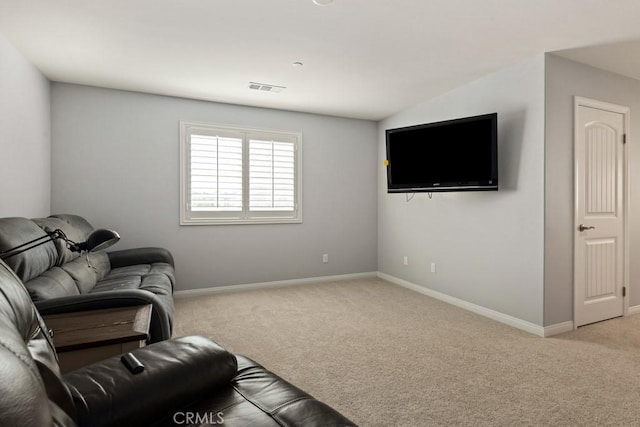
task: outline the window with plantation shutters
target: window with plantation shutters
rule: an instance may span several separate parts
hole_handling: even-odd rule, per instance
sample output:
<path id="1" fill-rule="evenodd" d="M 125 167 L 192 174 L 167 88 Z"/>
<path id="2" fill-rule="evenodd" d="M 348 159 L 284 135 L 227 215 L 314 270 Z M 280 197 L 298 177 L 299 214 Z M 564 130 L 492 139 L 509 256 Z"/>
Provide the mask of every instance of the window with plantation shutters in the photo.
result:
<path id="1" fill-rule="evenodd" d="M 294 132 L 280 132 L 183 122 L 181 124 L 181 205 L 181 225 L 198 224 L 269 223 L 301 222 L 301 188 L 300 181 L 301 149 L 301 134 Z"/>

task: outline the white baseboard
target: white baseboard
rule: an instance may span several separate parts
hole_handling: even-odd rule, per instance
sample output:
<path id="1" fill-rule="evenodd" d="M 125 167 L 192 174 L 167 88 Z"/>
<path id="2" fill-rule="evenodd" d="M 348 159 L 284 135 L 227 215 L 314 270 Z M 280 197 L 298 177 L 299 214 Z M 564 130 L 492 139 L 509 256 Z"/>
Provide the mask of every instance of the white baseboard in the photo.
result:
<path id="1" fill-rule="evenodd" d="M 544 337 L 548 337 L 556 335 L 567 332 L 574 331 L 574 323 L 575 322 L 571 321 L 564 322 L 545 327 L 544 328 Z"/>
<path id="2" fill-rule="evenodd" d="M 628 308 L 627 315 L 631 315 L 638 314 L 640 313 L 640 305 L 635 305 L 637 306 L 629 306 Z"/>
<path id="3" fill-rule="evenodd" d="M 547 337 L 567 332 L 574 330 L 574 324 L 572 320 L 565 322 L 546 327 L 545 328 L 545 337 Z M 626 316 L 640 314 L 640 305 L 635 305 L 637 306 L 632 306 L 628 307 Z"/>
<path id="4" fill-rule="evenodd" d="M 366 272 L 359 273 L 340 275 L 314 277 L 310 278 L 296 279 L 277 281 L 255 283 L 213 287 L 176 291 L 174 293 L 174 298 L 183 298 L 233 292 L 282 287 L 328 282 L 350 280 L 369 278 L 373 278 L 377 277 L 377 272 Z"/>
<path id="5" fill-rule="evenodd" d="M 551 336 L 548 333 L 555 332 L 556 334 L 555 326 L 545 327 L 502 313 L 444 294 L 384 273 L 378 271 L 378 277 L 390 282 L 439 300 L 456 306 L 491 319 L 541 337 Z"/>

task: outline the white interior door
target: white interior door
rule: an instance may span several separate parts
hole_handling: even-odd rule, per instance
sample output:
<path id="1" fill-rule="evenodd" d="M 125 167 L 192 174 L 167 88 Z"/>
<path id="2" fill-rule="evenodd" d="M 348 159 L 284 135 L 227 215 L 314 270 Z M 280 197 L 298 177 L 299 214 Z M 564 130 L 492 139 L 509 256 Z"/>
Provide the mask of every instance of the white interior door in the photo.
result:
<path id="1" fill-rule="evenodd" d="M 624 315 L 625 279 L 625 141 L 629 109 L 576 97 L 575 110 L 575 204 L 574 277 L 574 327 Z"/>

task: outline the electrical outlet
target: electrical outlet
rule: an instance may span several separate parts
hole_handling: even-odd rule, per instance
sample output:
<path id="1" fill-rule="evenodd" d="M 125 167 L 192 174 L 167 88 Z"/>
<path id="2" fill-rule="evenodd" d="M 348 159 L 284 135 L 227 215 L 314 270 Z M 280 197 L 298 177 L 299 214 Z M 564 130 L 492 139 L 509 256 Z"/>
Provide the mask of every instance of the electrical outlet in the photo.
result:
<path id="1" fill-rule="evenodd" d="M 431 262 L 430 269 L 431 273 L 436 273 L 436 263 Z"/>
<path id="2" fill-rule="evenodd" d="M 322 262 L 324 263 L 328 263 L 329 262 L 328 255 L 329 254 L 323 254 L 322 258 Z"/>
<path id="3" fill-rule="evenodd" d="M 408 265 L 408 256 L 405 255 L 403 259 L 403 263 L 404 265 Z"/>

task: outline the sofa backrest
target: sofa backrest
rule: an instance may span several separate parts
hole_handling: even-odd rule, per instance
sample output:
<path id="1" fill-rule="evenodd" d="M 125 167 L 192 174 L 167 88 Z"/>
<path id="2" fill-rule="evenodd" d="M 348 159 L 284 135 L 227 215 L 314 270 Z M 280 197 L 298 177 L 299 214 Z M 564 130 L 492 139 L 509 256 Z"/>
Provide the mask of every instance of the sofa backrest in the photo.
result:
<path id="1" fill-rule="evenodd" d="M 51 240 L 42 245 L 5 259 L 7 264 L 18 276 L 23 282 L 25 282 L 37 277 L 54 266 L 58 263 L 58 252 L 55 245 Z M 47 233 L 43 230 L 34 222 L 26 218 L 14 217 L 0 218 L 0 252 L 3 252 L 35 239 L 47 239 Z"/>
<path id="2" fill-rule="evenodd" d="M 84 218 L 78 215 L 68 214 L 55 214 L 48 217 L 49 218 L 54 218 L 59 219 L 63 221 L 68 224 L 68 226 L 72 228 L 81 234 L 80 241 L 85 241 L 88 237 L 94 230 L 93 226 Z"/>
<path id="3" fill-rule="evenodd" d="M 40 228 L 49 233 L 59 229 L 65 234 L 68 239 L 77 243 L 83 242 L 87 239 L 83 230 L 73 226 L 68 222 L 62 219 L 53 217 L 46 218 L 36 218 L 32 219 Z M 65 241 L 61 239 L 57 239 L 54 243 L 58 252 L 58 260 L 57 265 L 62 265 L 80 256 L 79 252 L 73 252 L 67 248 Z"/>
<path id="4" fill-rule="evenodd" d="M 20 280 L 6 264 L 0 260 L 0 337 L 0 422 L 4 425 L 51 425 L 74 426 L 75 408 L 69 390 L 61 379 L 54 348 L 48 331 Z"/>

